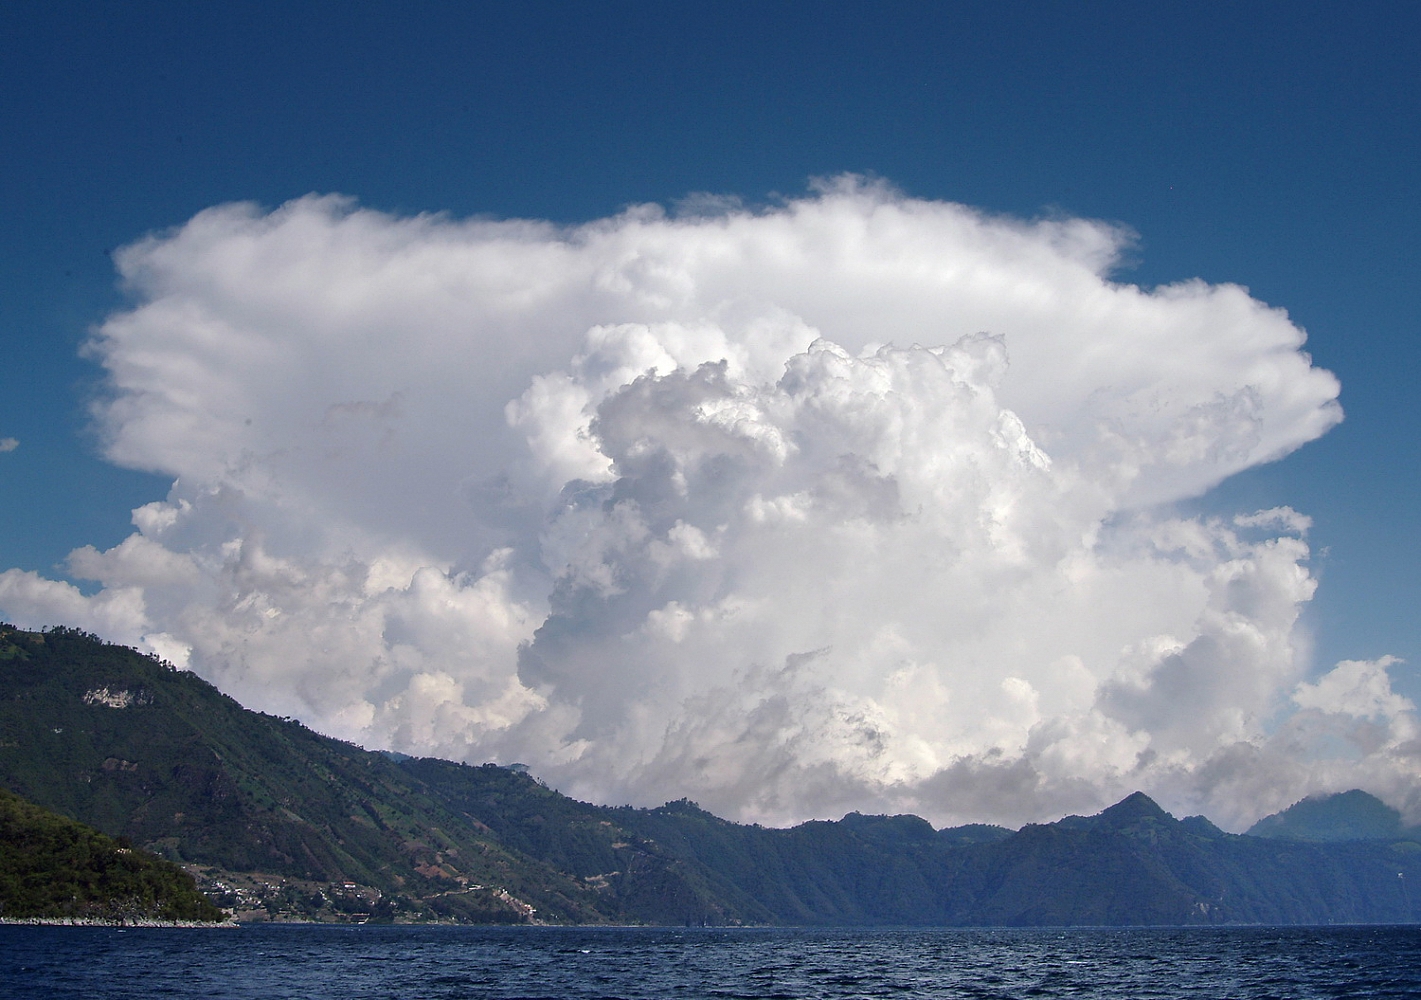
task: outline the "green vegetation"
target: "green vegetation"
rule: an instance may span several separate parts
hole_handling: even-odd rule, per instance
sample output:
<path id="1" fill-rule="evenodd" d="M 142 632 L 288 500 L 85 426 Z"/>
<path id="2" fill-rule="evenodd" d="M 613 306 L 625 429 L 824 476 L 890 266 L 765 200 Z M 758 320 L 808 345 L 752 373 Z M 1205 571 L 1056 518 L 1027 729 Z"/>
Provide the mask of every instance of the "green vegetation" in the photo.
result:
<path id="1" fill-rule="evenodd" d="M 1325 842 L 1408 839 L 1421 835 L 1421 829 L 1404 827 L 1399 812 L 1364 791 L 1354 789 L 1347 792 L 1305 799 L 1283 811 L 1264 818 L 1247 831 L 1249 835 L 1272 839 Z"/>
<path id="2" fill-rule="evenodd" d="M 0 625 L 0 784 L 47 808 L 197 868 L 203 888 L 242 919 L 565 923 L 1057 925 L 1062 924 L 1415 922 L 1421 914 L 1407 887 L 1421 881 L 1421 846 L 1408 840 L 1310 844 L 1224 834 L 1201 816 L 1177 821 L 1139 793 L 1097 815 L 1012 831 L 980 825 L 937 831 L 917 816 L 859 816 L 777 830 L 729 823 L 684 800 L 653 809 L 605 808 L 571 800 L 517 770 L 371 752 L 312 732 L 294 721 L 247 711 L 198 677 L 72 629 L 26 632 Z"/>
<path id="3" fill-rule="evenodd" d="M 31 633 L 0 625 L 0 783 L 34 802 L 142 846 L 172 861 L 202 864 L 226 872 L 265 873 L 283 879 L 325 883 L 350 881 L 381 891 L 384 917 L 394 919 L 436 918 L 441 911 L 480 912 L 493 922 L 526 919 L 530 905 L 541 918 L 557 921 L 603 921 L 595 889 L 534 859 L 521 856 L 443 805 L 391 757 L 321 736 L 291 720 L 250 712 L 194 675 L 70 628 Z M 464 890 L 477 899 L 450 901 L 447 893 Z"/>
<path id="4" fill-rule="evenodd" d="M 198 891 L 191 876 L 178 867 L 26 801 L 0 789 L 0 916 L 9 919 L 50 918 L 131 922 L 145 920 L 219 922 L 227 916 Z"/>

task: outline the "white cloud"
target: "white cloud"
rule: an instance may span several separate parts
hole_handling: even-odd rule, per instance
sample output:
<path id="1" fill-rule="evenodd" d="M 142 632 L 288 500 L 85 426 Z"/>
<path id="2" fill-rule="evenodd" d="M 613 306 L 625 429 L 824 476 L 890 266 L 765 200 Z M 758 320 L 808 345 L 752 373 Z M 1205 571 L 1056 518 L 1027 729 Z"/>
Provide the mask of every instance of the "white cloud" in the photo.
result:
<path id="1" fill-rule="evenodd" d="M 246 205 L 217 207 L 117 255 L 134 306 L 109 318 L 88 349 L 109 370 L 111 396 L 94 412 L 112 461 L 173 476 L 170 497 L 134 511 L 135 534 L 110 551 L 76 550 L 68 568 L 96 593 L 14 570 L 0 576 L 0 611 L 22 623 L 75 623 L 189 666 L 248 703 L 367 744 L 474 759 L 523 760 L 564 790 L 595 799 L 648 802 L 688 795 L 731 817 L 779 822 L 855 808 L 912 808 L 936 820 L 1028 820 L 1097 805 L 1136 787 L 1246 821 L 1248 776 L 1298 761 L 1289 788 L 1317 783 L 1302 754 L 1282 755 L 1268 724 L 1280 709 L 1311 713 L 1294 626 L 1312 591 L 1304 517 L 1284 508 L 1221 521 L 1175 517 L 1169 505 L 1319 436 L 1340 418 L 1335 378 L 1310 366 L 1300 329 L 1238 287 L 1193 281 L 1150 291 L 1110 280 L 1125 232 L 1089 220 L 1007 221 L 844 178 L 773 211 L 721 200 L 671 219 L 653 205 L 571 229 L 535 222 L 391 217 L 337 198 L 303 198 L 268 214 Z M 1411 766 L 1391 751 L 1352 762 L 1396 774 Z M 1356 702 L 1380 682 L 1342 685 Z"/>
<path id="2" fill-rule="evenodd" d="M 1389 655 L 1376 661 L 1342 661 L 1329 673 L 1314 683 L 1300 683 L 1293 695 L 1293 701 L 1302 708 L 1328 713 L 1339 713 L 1363 719 L 1396 719 L 1416 710 L 1408 698 L 1391 692 L 1387 668 L 1399 661 Z"/>
<path id="3" fill-rule="evenodd" d="M 11 437 L 0 438 L 0 453 L 4 453 L 14 451 L 19 447 L 19 443 L 18 439 Z"/>

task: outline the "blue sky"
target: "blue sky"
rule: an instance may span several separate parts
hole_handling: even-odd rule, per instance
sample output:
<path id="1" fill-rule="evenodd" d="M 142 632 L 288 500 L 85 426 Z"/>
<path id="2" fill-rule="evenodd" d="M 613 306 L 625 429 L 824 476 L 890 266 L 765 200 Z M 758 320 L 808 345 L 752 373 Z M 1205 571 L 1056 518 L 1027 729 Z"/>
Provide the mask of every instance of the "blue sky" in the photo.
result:
<path id="1" fill-rule="evenodd" d="M 1 436 L 20 443 L 0 457 L 0 565 L 62 578 L 65 555 L 79 546 L 113 547 L 131 532 L 130 510 L 166 496 L 172 479 L 106 462 L 87 406 L 105 392 L 99 365 L 78 355 L 90 329 L 124 304 L 110 253 L 220 203 L 251 200 L 268 209 L 309 193 L 340 193 L 395 217 L 425 212 L 584 223 L 648 201 L 670 206 L 694 192 L 736 195 L 754 206 L 804 196 L 811 178 L 853 173 L 884 179 L 910 198 L 949 201 L 1024 219 L 1082 217 L 1124 224 L 1138 235 L 1115 278 L 1147 287 L 1188 278 L 1238 283 L 1306 330 L 1313 363 L 1338 375 L 1346 421 L 1281 461 L 1242 472 L 1180 509 L 1229 512 L 1288 505 L 1312 517 L 1310 566 L 1320 588 L 1304 612 L 1319 671 L 1341 659 L 1403 658 L 1391 673 L 1397 691 L 1420 698 L 1418 474 L 1421 409 L 1415 392 L 1421 289 L 1413 241 L 1420 228 L 1421 35 L 1415 6 L 1401 3 L 974 3 L 224 4 L 11 2 L 0 11 L 0 219 Z"/>

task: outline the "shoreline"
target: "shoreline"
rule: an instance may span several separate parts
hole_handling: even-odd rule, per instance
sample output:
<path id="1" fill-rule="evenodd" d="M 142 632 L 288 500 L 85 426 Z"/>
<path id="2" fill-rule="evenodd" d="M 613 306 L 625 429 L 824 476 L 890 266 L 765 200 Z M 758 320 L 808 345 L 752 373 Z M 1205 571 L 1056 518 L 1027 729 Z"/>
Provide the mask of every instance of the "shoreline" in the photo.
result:
<path id="1" fill-rule="evenodd" d="M 174 921 L 155 919 L 110 919 L 83 917 L 46 917 L 12 918 L 0 917 L 0 926 L 66 926 L 89 927 L 128 928 L 234 928 L 241 926 L 235 921 L 230 919 L 222 921 Z"/>

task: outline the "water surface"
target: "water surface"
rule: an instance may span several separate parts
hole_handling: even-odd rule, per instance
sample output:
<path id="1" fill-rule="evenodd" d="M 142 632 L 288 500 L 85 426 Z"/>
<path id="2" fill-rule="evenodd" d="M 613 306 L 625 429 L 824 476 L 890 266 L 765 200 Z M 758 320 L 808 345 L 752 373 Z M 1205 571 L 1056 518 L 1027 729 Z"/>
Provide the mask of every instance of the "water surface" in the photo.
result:
<path id="1" fill-rule="evenodd" d="M 269 925 L 232 930 L 0 927 L 0 997 L 44 1000 L 183 998 L 447 1000 L 479 998 L 789 1000 L 860 998 L 1268 998 L 1421 997 L 1421 927 L 1126 929 L 805 929 L 497 928 Z"/>

